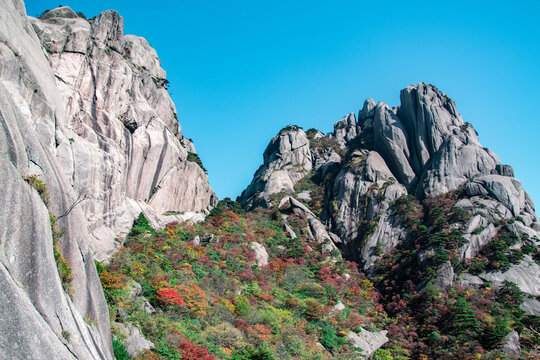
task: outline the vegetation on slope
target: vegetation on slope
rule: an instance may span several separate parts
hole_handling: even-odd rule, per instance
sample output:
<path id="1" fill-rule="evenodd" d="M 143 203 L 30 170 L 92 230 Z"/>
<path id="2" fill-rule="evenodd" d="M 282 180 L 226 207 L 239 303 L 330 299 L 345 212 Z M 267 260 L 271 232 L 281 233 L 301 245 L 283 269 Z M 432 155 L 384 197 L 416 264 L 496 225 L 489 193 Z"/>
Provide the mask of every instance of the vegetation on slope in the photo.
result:
<path id="1" fill-rule="evenodd" d="M 139 217 L 127 239 L 124 248 L 118 252 L 107 266 L 98 265 L 115 332 L 115 322 L 131 323 L 139 327 L 144 335 L 155 344 L 155 348 L 138 357 L 146 359 L 344 359 L 360 359 L 360 352 L 350 344 L 347 338 L 349 331 L 380 330 L 392 322 L 378 303 L 378 295 L 369 280 L 359 273 L 355 264 L 340 260 L 336 261 L 321 252 L 319 244 L 310 243 L 303 237 L 289 239 L 283 230 L 277 213 L 266 209 L 244 214 L 236 203 L 229 200 L 221 202 L 204 223 L 171 225 L 162 231 L 155 231 L 149 227 L 143 216 Z M 268 266 L 257 266 L 250 242 L 262 244 L 270 255 Z M 143 299 L 132 295 L 134 281 L 141 285 L 143 295 L 156 310 L 156 314 L 150 314 L 143 309 Z M 302 234 L 307 220 L 293 217 L 290 223 L 298 234 Z M 117 331 L 116 348 L 121 351 L 122 335 Z M 339 311 L 333 308 L 339 301 L 345 305 L 345 310 Z M 390 353 L 404 353 L 403 348 Z"/>
<path id="2" fill-rule="evenodd" d="M 355 263 L 336 259 L 322 252 L 320 244 L 308 242 L 306 234 L 307 220 L 290 214 L 288 220 L 298 238 L 290 239 L 284 231 L 280 211 L 259 209 L 245 214 L 236 202 L 227 199 L 220 202 L 203 223 L 170 225 L 162 231 L 152 229 L 143 215 L 136 220 L 123 248 L 114 256 L 109 265 L 98 267 L 109 305 L 118 358 L 129 359 L 123 352 L 123 338 L 115 323 L 135 324 L 156 347 L 140 355 L 138 359 L 361 359 L 361 354 L 348 340 L 349 331 L 386 329 L 391 340 L 374 355 L 374 359 L 508 359 L 502 351 L 503 341 L 512 329 L 520 333 L 523 359 L 534 359 L 540 346 L 538 331 L 539 317 L 525 316 L 519 307 L 525 296 L 514 283 L 506 282 L 498 289 L 486 283 L 477 289 L 455 283 L 445 288 L 441 283 L 441 265 L 451 265 L 456 274 L 503 269 L 520 260 L 524 251 L 536 258 L 538 254 L 530 249 L 509 249 L 518 240 L 501 226 L 498 234 L 473 260 L 460 260 L 459 249 L 464 244 L 463 227 L 471 215 L 455 205 L 462 194 L 458 191 L 420 202 L 409 196 L 400 198 L 392 205 L 410 233 L 410 242 L 381 257 L 372 283 L 359 271 Z M 311 176 L 296 186 L 296 192 L 311 190 L 312 198 L 309 204 L 317 214 L 322 210 L 324 188 L 313 183 Z M 252 241 L 263 245 L 270 256 L 268 265 L 257 266 Z M 133 295 L 134 281 L 141 285 L 144 298 Z M 145 312 L 144 299 L 156 309 L 156 313 Z M 341 312 L 333 308 L 340 302 L 346 306 Z"/>
<path id="3" fill-rule="evenodd" d="M 537 316 L 525 316 L 520 306 L 525 296 L 514 283 L 505 281 L 502 287 L 496 289 L 485 283 L 477 289 L 456 284 L 446 287 L 440 284 L 442 274 L 438 272 L 443 264 L 450 264 L 457 275 L 467 272 L 478 273 L 480 264 L 482 270 L 507 270 L 512 263 L 518 263 L 523 256 L 522 250 L 508 248 L 518 240 L 517 236 L 506 232 L 503 227 L 474 260 L 460 260 L 459 249 L 464 244 L 463 229 L 470 216 L 467 212 L 455 205 L 462 193 L 457 191 L 419 202 L 409 195 L 398 199 L 394 205 L 410 232 L 410 244 L 404 244 L 385 256 L 378 262 L 375 286 L 380 290 L 385 309 L 398 322 L 387 327 L 390 336 L 410 351 L 415 359 L 504 359 L 508 358 L 501 350 L 502 341 L 511 330 L 517 330 L 520 334 L 523 359 L 536 359 L 540 345 L 539 328 L 540 322 Z M 493 250 L 494 244 L 504 243 Z"/>

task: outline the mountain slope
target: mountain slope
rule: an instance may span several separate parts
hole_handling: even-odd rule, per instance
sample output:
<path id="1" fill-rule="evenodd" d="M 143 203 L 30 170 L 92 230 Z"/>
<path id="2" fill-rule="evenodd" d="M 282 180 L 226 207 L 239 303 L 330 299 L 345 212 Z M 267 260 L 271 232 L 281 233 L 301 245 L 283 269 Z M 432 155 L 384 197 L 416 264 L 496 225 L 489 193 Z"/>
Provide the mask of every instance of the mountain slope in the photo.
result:
<path id="1" fill-rule="evenodd" d="M 503 165 L 492 151 L 481 146 L 472 125 L 463 121 L 453 100 L 432 85 L 421 83 L 401 90 L 401 107 L 391 108 L 387 104 L 366 100 L 357 117 L 352 113 L 335 123 L 333 133 L 326 136 L 313 128 L 305 132 L 300 127 L 290 127 L 280 131 L 279 138 L 286 134 L 290 138 L 309 138 L 309 145 L 302 149 L 302 158 L 294 156 L 294 148 L 276 152 L 273 139 L 265 152 L 264 162 L 251 183 L 238 199 L 248 210 L 257 206 L 278 207 L 282 198 L 292 196 L 297 208 L 304 207 L 319 219 L 314 220 L 326 225 L 327 239 L 340 249 L 345 258 L 359 263 L 381 292 L 386 311 L 403 326 L 408 322 L 416 338 L 405 336 L 403 332 L 391 331 L 390 335 L 407 337 L 407 347 L 418 356 L 443 357 L 444 348 L 449 357 L 474 354 L 474 346 L 485 346 L 485 333 L 496 319 L 505 324 L 503 333 L 517 329 L 525 340 L 535 335 L 522 323 L 538 317 L 540 281 L 539 252 L 540 224 L 531 199 L 508 165 Z M 456 334 L 450 331 L 449 320 L 419 319 L 425 309 L 413 305 L 425 302 L 424 294 L 435 289 L 439 294 L 434 302 L 441 306 L 454 303 L 467 291 L 476 294 L 486 288 L 493 289 L 488 307 L 476 298 L 470 302 L 485 329 L 469 337 L 470 347 L 455 348 Z M 524 312 L 511 314 L 494 308 L 509 308 L 496 294 L 515 284 L 518 296 L 514 294 L 513 306 L 520 305 Z M 424 340 L 417 336 L 428 336 L 421 326 L 433 326 L 444 339 L 426 349 Z M 283 174 L 303 174 L 289 177 L 285 187 L 280 179 Z M 496 341 L 485 349 L 495 348 L 500 344 Z M 282 158 L 291 160 L 281 165 Z"/>

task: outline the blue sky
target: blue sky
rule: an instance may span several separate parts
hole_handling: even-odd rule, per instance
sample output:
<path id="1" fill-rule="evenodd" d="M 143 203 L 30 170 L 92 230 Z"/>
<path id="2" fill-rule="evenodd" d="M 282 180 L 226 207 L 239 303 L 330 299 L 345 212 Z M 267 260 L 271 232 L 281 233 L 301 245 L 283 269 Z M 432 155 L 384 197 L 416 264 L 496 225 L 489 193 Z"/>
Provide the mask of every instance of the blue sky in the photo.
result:
<path id="1" fill-rule="evenodd" d="M 325 132 L 331 131 L 335 122 L 348 112 L 357 112 L 368 97 L 395 105 L 399 105 L 399 92 L 403 87 L 420 82 L 432 83 L 455 100 L 464 120 L 472 123 L 479 133 L 482 144 L 492 149 L 504 163 L 511 164 L 526 189 L 540 207 L 540 100 L 540 1 L 368 1 L 182 1 L 132 1 L 28 0 L 26 4 L 28 15 L 37 15 L 47 8 L 68 5 L 90 17 L 110 8 L 117 10 L 124 18 L 126 33 L 144 36 L 157 51 L 171 84 L 170 93 L 178 109 L 184 135 L 193 139 L 210 177 L 210 182 L 220 198 L 227 196 L 235 198 L 251 180 L 254 172 L 262 162 L 262 154 L 269 140 L 284 126 L 295 123 L 306 129 L 313 127 Z"/>

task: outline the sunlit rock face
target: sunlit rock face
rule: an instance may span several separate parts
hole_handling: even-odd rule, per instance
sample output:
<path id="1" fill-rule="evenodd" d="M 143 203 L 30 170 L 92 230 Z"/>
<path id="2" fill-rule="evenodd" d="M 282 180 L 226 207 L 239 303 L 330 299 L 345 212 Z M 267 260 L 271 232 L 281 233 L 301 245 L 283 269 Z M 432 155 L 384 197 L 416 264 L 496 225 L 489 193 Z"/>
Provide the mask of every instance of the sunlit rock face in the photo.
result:
<path id="1" fill-rule="evenodd" d="M 280 131 L 278 135 L 271 140 L 264 153 L 264 162 L 255 174 L 252 182 L 242 193 L 239 199 L 247 208 L 254 208 L 258 206 L 267 207 L 271 206 L 271 196 L 283 190 L 292 192 L 295 184 L 312 170 L 312 156 L 309 145 L 309 141 L 304 131 L 300 128 L 296 126 L 291 126 Z"/>
<path id="2" fill-rule="evenodd" d="M 115 251 L 115 238 L 128 231 L 135 217 L 143 210 L 155 224 L 163 224 L 170 220 L 201 217 L 197 212 L 203 211 L 217 201 L 203 170 L 194 162 L 188 160 L 188 152 L 195 153 L 192 143 L 182 135 L 175 108 L 166 90 L 165 74 L 155 52 L 143 38 L 123 34 L 123 20 L 115 11 L 106 11 L 93 20 L 81 19 L 68 6 L 52 10 L 39 19 L 26 16 L 24 4 L 19 0 L 1 0 L 0 5 L 0 182 L 3 190 L 0 195 L 0 281 L 2 289 L 0 308 L 1 358 L 40 359 L 113 359 L 108 310 L 94 264 L 94 258 L 105 259 Z M 71 270 L 70 281 L 60 279 L 53 250 L 53 237 L 57 242 L 57 247 Z M 185 213 L 168 217 L 163 214 L 168 212 Z M 51 228 L 51 216 L 57 217 L 55 227 Z"/>
<path id="3" fill-rule="evenodd" d="M 455 102 L 433 85 L 420 83 L 401 90 L 401 106 L 391 108 L 386 104 L 367 99 L 357 116 L 350 113 L 334 124 L 334 132 L 325 136 L 317 130 L 284 129 L 270 143 L 264 155 L 264 163 L 239 199 L 247 209 L 257 206 L 271 206 L 270 195 L 283 192 L 308 206 L 314 205 L 309 192 L 297 192 L 293 186 L 306 179 L 325 189 L 324 200 L 318 216 L 327 229 L 329 235 L 345 257 L 359 262 L 368 274 L 373 274 L 377 259 L 409 240 L 409 230 L 394 205 L 395 201 L 408 194 L 420 202 L 459 190 L 462 198 L 455 204 L 470 215 L 469 223 L 459 224 L 465 243 L 459 250 L 461 260 L 474 258 L 499 232 L 511 232 L 521 240 L 513 246 L 517 249 L 524 245 L 539 249 L 540 225 L 531 199 L 509 165 L 503 165 L 494 153 L 481 145 L 471 124 L 464 122 L 457 110 Z M 522 262 L 501 273 L 492 273 L 483 277 L 496 284 L 506 280 L 514 282 L 525 292 L 535 295 L 540 271 L 526 256 Z M 448 263 L 439 269 L 440 288 L 448 288 L 454 281 L 454 268 Z M 276 146 L 290 137 L 301 139 L 302 146 L 288 147 Z M 502 224 L 517 219 L 512 226 Z M 306 133 L 310 134 L 309 141 L 303 140 Z"/>
<path id="4" fill-rule="evenodd" d="M 81 206 L 90 224 L 89 229 L 95 240 L 94 245 L 100 255 L 107 256 L 112 250 L 111 239 L 129 229 L 133 219 L 147 202 L 155 213 L 200 211 L 209 207 L 215 198 L 204 171 L 194 162 L 187 160 L 188 152 L 195 152 L 193 143 L 182 135 L 175 107 L 166 90 L 167 84 L 166 75 L 155 52 L 145 39 L 123 33 L 123 20 L 114 10 L 106 11 L 90 21 L 80 18 L 70 8 L 64 7 L 49 11 L 40 19 L 31 19 L 30 23 L 41 44 L 52 73 L 62 115 L 56 119 L 56 133 L 51 147 L 64 175 L 70 182 L 78 196 L 84 197 Z"/>

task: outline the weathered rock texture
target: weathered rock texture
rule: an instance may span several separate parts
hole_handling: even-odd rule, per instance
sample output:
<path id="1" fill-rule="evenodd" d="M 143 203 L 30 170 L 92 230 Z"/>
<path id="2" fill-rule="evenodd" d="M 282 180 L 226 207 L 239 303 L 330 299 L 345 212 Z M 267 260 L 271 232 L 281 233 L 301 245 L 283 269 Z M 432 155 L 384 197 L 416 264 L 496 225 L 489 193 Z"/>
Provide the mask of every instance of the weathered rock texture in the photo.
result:
<path id="1" fill-rule="evenodd" d="M 215 200 L 204 173 L 196 163 L 187 161 L 188 152 L 195 152 L 194 147 L 181 133 L 174 107 L 165 89 L 166 81 L 155 52 L 143 38 L 124 36 L 122 19 L 115 11 L 107 11 L 90 21 L 80 18 L 68 7 L 52 10 L 40 19 L 27 18 L 22 0 L 0 0 L 0 183 L 3 190 L 0 195 L 0 359 L 113 359 L 108 312 L 93 258 L 105 259 L 114 249 L 114 238 L 130 228 L 133 220 L 142 209 L 157 221 L 165 222 L 162 214 L 168 211 L 201 211 Z M 72 269 L 71 296 L 65 291 L 55 263 L 50 214 L 57 217 L 56 230 L 64 232 L 59 239 L 59 248 Z M 22 178 L 32 176 L 44 184 L 40 194 Z"/>
<path id="2" fill-rule="evenodd" d="M 300 128 L 296 126 L 290 126 L 280 131 L 278 135 L 272 139 L 265 151 L 263 156 L 264 162 L 255 174 L 253 181 L 242 193 L 239 200 L 248 207 L 253 208 L 260 206 L 267 207 L 271 205 L 271 196 L 283 190 L 287 192 L 292 192 L 295 184 L 302 178 L 312 170 L 312 156 L 310 151 L 309 142 L 304 131 Z"/>
<path id="3" fill-rule="evenodd" d="M 347 338 L 351 341 L 352 345 L 362 350 L 362 356 L 367 359 L 371 358 L 376 351 L 387 342 L 390 341 L 386 335 L 387 331 L 385 330 L 377 332 L 370 332 L 361 328 L 360 334 L 350 331 Z"/>
<path id="4" fill-rule="evenodd" d="M 192 142 L 182 135 L 174 104 L 168 95 L 166 75 L 155 52 L 144 38 L 123 34 L 123 19 L 114 11 L 106 11 L 90 22 L 77 16 L 68 7 L 51 10 L 42 19 L 31 19 L 31 24 L 40 41 L 50 66 L 49 75 L 53 75 L 59 114 L 55 114 L 55 128 L 49 130 L 54 134 L 48 145 L 59 163 L 60 169 L 78 196 L 85 198 L 80 204 L 90 224 L 89 230 L 95 240 L 92 244 L 102 256 L 113 251 L 111 239 L 130 228 L 133 218 L 143 210 L 156 213 L 198 211 L 207 208 L 212 202 L 214 196 L 204 172 L 195 162 L 187 161 L 188 152 L 195 152 Z M 151 207 L 143 207 L 146 202 Z"/>
<path id="5" fill-rule="evenodd" d="M 285 129 L 271 142 L 264 154 L 264 162 L 251 183 L 239 199 L 245 207 L 272 206 L 269 197 L 281 191 L 289 194 L 275 200 L 281 210 L 287 203 L 295 214 L 320 223 L 318 227 L 338 246 L 346 258 L 360 262 L 367 274 L 373 273 L 376 261 L 380 256 L 409 241 L 409 232 L 393 204 L 404 195 L 411 194 L 419 201 L 460 189 L 464 197 L 456 204 L 470 214 L 469 223 L 462 224 L 465 243 L 459 250 L 460 259 L 473 259 L 496 236 L 502 231 L 513 233 L 521 239 L 513 247 L 517 249 L 524 245 L 539 249 L 539 223 L 532 201 L 508 164 L 504 166 L 492 151 L 482 146 L 472 125 L 463 121 L 453 100 L 432 85 L 421 83 L 401 90 L 401 106 L 391 108 L 386 104 L 368 99 L 356 118 L 352 112 L 334 124 L 334 133 L 327 136 L 313 129 L 304 132 L 295 126 Z M 508 271 L 484 274 L 474 277 L 477 282 L 489 281 L 495 284 L 508 280 L 514 282 L 526 293 L 537 295 L 540 276 L 540 267 L 526 255 L 521 263 L 512 265 Z M 295 190 L 294 185 L 306 180 L 324 188 L 324 199 L 322 205 L 314 202 L 312 196 Z M 448 289 L 455 280 L 454 268 L 448 263 L 438 269 L 436 286 L 442 290 Z M 312 211 L 312 206 L 321 208 L 319 212 Z"/>

